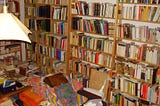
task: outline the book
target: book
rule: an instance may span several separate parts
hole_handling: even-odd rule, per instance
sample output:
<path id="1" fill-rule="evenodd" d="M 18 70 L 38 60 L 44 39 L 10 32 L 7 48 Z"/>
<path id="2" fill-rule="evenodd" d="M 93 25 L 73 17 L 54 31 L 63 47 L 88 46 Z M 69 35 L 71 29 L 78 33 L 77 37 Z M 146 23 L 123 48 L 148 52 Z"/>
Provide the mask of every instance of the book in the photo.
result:
<path id="1" fill-rule="evenodd" d="M 160 17 L 160 7 L 157 7 L 155 14 L 153 18 L 153 22 L 157 22 L 159 17 Z"/>

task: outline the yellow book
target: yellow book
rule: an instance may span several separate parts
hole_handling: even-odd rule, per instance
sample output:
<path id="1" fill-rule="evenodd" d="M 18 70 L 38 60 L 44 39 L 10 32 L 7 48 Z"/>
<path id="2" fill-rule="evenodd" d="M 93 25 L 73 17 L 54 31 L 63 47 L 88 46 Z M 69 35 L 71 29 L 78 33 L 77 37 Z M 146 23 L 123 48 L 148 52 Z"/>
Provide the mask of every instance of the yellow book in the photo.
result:
<path id="1" fill-rule="evenodd" d="M 129 86 L 128 93 L 131 94 L 132 92 L 132 82 L 129 82 Z"/>
<path id="2" fill-rule="evenodd" d="M 145 6 L 144 14 L 143 17 L 143 21 L 147 21 L 148 19 L 148 18 L 150 11 L 150 7 L 149 6 Z"/>
<path id="3" fill-rule="evenodd" d="M 54 106 L 58 106 L 56 99 L 58 98 L 54 97 L 53 96 Z"/>
<path id="4" fill-rule="evenodd" d="M 77 94 L 77 96 L 78 106 L 82 105 L 81 104 L 81 97 L 80 96 L 82 95 Z"/>
<path id="5" fill-rule="evenodd" d="M 29 19 L 25 19 L 25 23 L 26 27 L 29 27 Z"/>

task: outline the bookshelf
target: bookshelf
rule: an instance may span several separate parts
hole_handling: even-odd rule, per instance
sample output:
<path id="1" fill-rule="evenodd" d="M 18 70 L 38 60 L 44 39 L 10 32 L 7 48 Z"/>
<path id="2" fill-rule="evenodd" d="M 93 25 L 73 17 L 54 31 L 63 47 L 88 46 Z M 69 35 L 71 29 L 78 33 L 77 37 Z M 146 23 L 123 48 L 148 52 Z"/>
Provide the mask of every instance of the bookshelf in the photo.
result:
<path id="1" fill-rule="evenodd" d="M 8 5 L 8 11 L 15 15 L 16 16 L 20 18 L 20 4 L 19 0 L 9 0 L 7 1 Z M 0 2 L 0 12 L 3 12 L 3 8 L 4 2 L 3 0 L 1 1 Z"/>
<path id="2" fill-rule="evenodd" d="M 105 73 L 109 73 L 114 67 L 114 51 L 115 42 L 114 37 L 116 33 L 115 22 L 116 24 L 116 15 L 115 17 L 116 9 L 116 1 L 105 0 L 101 1 L 91 0 L 72 0 L 70 6 L 71 4 L 71 30 L 69 40 L 70 41 L 69 46 L 70 53 L 69 56 L 69 69 L 72 74 L 72 78 L 74 78 L 75 79 L 85 87 L 88 87 L 88 83 L 89 82 L 85 83 L 90 77 L 90 76 L 92 69 L 94 69 L 98 71 L 103 71 L 105 75 Z"/>
<path id="3" fill-rule="evenodd" d="M 110 97 L 110 102 L 116 105 L 124 106 L 128 105 L 141 106 L 155 105 L 159 105 L 159 99 L 158 99 L 160 95 L 159 92 L 160 91 L 159 86 L 159 64 L 160 66 L 159 59 L 159 51 L 160 49 L 159 42 L 158 38 L 160 33 L 159 34 L 160 28 L 159 30 L 160 21 L 159 23 L 160 15 L 156 15 L 160 13 L 159 7 L 160 9 L 160 3 L 158 0 L 148 1 L 140 1 L 136 0 L 132 1 L 122 0 L 118 0 L 117 3 L 118 8 L 119 12 L 117 15 L 117 31 L 115 45 L 116 45 L 115 56 L 115 66 L 116 74 L 114 75 L 115 81 Z"/>
<path id="4" fill-rule="evenodd" d="M 51 0 L 53 1 L 45 0 L 26 0 L 25 3 L 25 20 L 26 24 L 33 32 L 32 40 L 34 43 L 35 49 L 31 52 L 28 48 L 28 58 L 31 58 L 38 63 L 46 74 L 54 72 L 65 69 L 67 70 L 66 74 L 74 73 L 72 77 L 76 79 L 83 84 L 83 80 L 89 80 L 91 69 L 95 69 L 99 71 L 108 72 L 113 72 L 113 78 L 116 80 L 113 84 L 109 99 L 112 104 L 117 105 L 126 106 L 126 103 L 137 106 L 153 104 L 153 105 L 157 105 L 159 101 L 157 99 L 159 95 L 160 74 L 159 67 L 160 63 L 159 56 L 160 38 L 159 40 L 160 29 L 159 24 L 160 26 L 160 5 L 159 0 L 117 0 L 112 1 L 108 0 L 67 0 L 69 1 L 61 0 Z M 29 48 L 30 44 L 26 47 Z M 47 10 L 47 12 L 42 12 Z M 151 92 L 149 97 L 149 92 Z"/>
<path id="5" fill-rule="evenodd" d="M 27 45 L 28 51 L 28 59 L 31 57 L 32 60 L 37 62 L 40 66 L 42 71 L 46 74 L 55 73 L 59 71 L 66 73 L 67 73 L 66 69 L 67 59 L 67 54 L 68 54 L 67 50 L 67 46 L 69 31 L 69 24 L 68 11 L 69 1 L 63 0 L 37 0 L 29 1 L 31 0 L 26 0 L 25 3 L 25 21 L 26 25 L 33 31 L 32 40 L 33 44 L 31 45 Z M 30 50 L 28 49 L 33 49 L 31 48 L 35 48 L 34 50 Z"/>
<path id="6" fill-rule="evenodd" d="M 3 60 L 5 61 L 3 62 L 7 62 L 7 60 L 9 64 L 13 64 L 15 60 L 21 61 L 22 59 L 21 41 L 14 41 L 10 40 L 10 41 L 1 40 L 0 43 L 0 59 Z M 20 18 L 20 9 L 19 5 L 20 7 L 20 2 L 17 0 L 10 0 L 6 3 L 8 3 L 8 11 L 10 12 L 19 18 Z M 3 1 L 1 1 L 0 4 L 0 12 L 4 11 L 3 10 Z"/>

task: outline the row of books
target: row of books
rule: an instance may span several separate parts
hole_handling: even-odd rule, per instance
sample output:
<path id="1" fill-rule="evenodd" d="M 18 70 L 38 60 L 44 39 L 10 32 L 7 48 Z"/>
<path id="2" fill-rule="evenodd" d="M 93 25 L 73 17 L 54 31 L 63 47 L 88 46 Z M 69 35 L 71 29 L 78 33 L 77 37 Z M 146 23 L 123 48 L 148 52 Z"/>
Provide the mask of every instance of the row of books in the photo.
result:
<path id="1" fill-rule="evenodd" d="M 68 4 L 68 0 L 25 0 L 25 3 L 28 4 L 32 4 L 36 3 L 43 4 L 56 4 L 67 5 Z"/>
<path id="2" fill-rule="evenodd" d="M 141 85 L 141 83 L 135 82 L 126 77 L 116 77 L 115 80 L 115 89 L 118 89 L 122 92 L 129 93 L 127 94 L 133 95 L 139 97 L 140 97 L 141 92 L 140 94 L 141 89 L 140 91 Z"/>
<path id="3" fill-rule="evenodd" d="M 64 62 L 50 58 L 50 57 L 43 55 L 39 55 L 39 59 L 38 59 L 40 64 L 41 64 L 40 68 L 42 71 L 42 73 L 46 75 L 56 73 L 60 73 L 58 72 L 62 73 L 66 71 L 65 68 L 66 70 L 65 66 L 66 67 L 64 63 Z"/>
<path id="4" fill-rule="evenodd" d="M 25 24 L 30 30 L 39 31 L 44 31 L 48 32 L 52 31 L 53 33 L 63 35 L 67 35 L 68 31 L 68 27 L 67 26 L 68 24 L 64 22 L 59 22 L 53 23 L 55 22 L 51 23 L 51 20 L 47 19 L 38 19 L 40 20 L 31 18 L 25 18 Z"/>
<path id="5" fill-rule="evenodd" d="M 36 3 L 43 4 L 49 4 L 50 2 L 50 0 L 36 0 Z"/>
<path id="6" fill-rule="evenodd" d="M 66 51 L 64 51 L 60 49 L 58 49 L 51 47 L 39 45 L 38 52 L 39 50 L 39 53 L 47 57 L 61 61 L 65 61 L 66 59 L 65 60 L 66 55 Z"/>
<path id="7" fill-rule="evenodd" d="M 152 85 L 145 82 L 137 82 L 135 79 L 135 81 L 129 78 L 122 76 L 120 77 L 116 77 L 115 80 L 115 89 L 119 89 L 122 92 L 135 96 L 139 98 L 143 98 L 145 100 L 150 101 L 152 98 L 152 102 L 154 100 L 154 103 L 156 103 L 155 100 L 156 101 L 154 97 L 157 96 L 155 97 L 159 96 L 158 91 L 157 93 L 157 89 L 159 89 L 159 86 L 157 85 Z"/>
<path id="8" fill-rule="evenodd" d="M 38 55 L 38 59 L 39 57 L 38 62 L 43 66 L 50 66 L 51 62 L 51 58 L 47 57 L 49 56 L 42 55 Z"/>
<path id="9" fill-rule="evenodd" d="M 119 25 L 117 29 L 118 29 L 118 37 L 123 38 L 135 40 L 146 42 L 153 43 L 160 43 L 159 36 L 160 38 L 160 27 L 153 28 L 149 28 L 149 26 L 140 26 L 138 27 L 132 24 L 126 23 Z"/>
<path id="10" fill-rule="evenodd" d="M 124 97 L 123 93 L 121 93 L 117 91 L 113 91 L 115 90 L 111 91 L 110 100 L 111 103 L 119 106 L 139 106 L 138 103 L 137 98 L 133 98 L 133 97 L 127 95 L 127 98 L 126 95 Z"/>
<path id="11" fill-rule="evenodd" d="M 15 40 L 16 41 L 2 41 L 0 42 L 0 46 L 7 46 L 16 44 L 20 44 L 20 42 Z"/>
<path id="12" fill-rule="evenodd" d="M 33 6 L 29 7 L 25 7 L 25 14 L 26 16 L 30 16 L 34 17 L 32 16 L 39 17 L 50 18 L 50 6 L 48 5 L 49 6 L 45 6 L 31 7 Z"/>
<path id="13" fill-rule="evenodd" d="M 36 16 L 41 17 L 50 18 L 50 6 L 48 5 L 46 6 L 42 6 L 36 7 Z"/>
<path id="14" fill-rule="evenodd" d="M 8 11 L 14 13 L 19 13 L 20 11 L 19 5 L 20 5 L 19 1 L 13 0 L 15 1 L 8 1 L 8 5 L 7 3 L 8 7 Z M 1 10 L 1 12 L 2 12 L 2 11 Z"/>
<path id="15" fill-rule="evenodd" d="M 9 53 L 1 54 L 0 59 L 2 59 L 2 60 L 6 58 L 7 57 L 14 57 L 18 59 L 16 60 L 21 60 L 21 53 L 18 49 L 18 51 Z"/>
<path id="16" fill-rule="evenodd" d="M 99 71 L 106 72 L 107 74 L 108 70 L 106 69 L 105 68 L 105 67 L 93 64 L 93 63 L 88 62 L 84 61 L 80 61 L 80 60 L 76 58 L 72 58 L 74 59 L 69 60 L 69 66 L 72 71 L 73 69 L 73 74 L 78 74 L 79 77 L 84 77 L 82 78 L 86 77 L 84 78 L 90 78 L 91 71 L 94 69 L 94 70 Z"/>
<path id="17" fill-rule="evenodd" d="M 56 23 L 52 23 L 52 30 L 54 34 L 67 35 L 68 33 L 68 23 L 62 22 L 54 22 Z"/>
<path id="18" fill-rule="evenodd" d="M 120 92 L 116 90 L 112 90 L 111 93 L 110 98 L 110 102 L 114 104 L 114 105 L 123 106 L 155 106 L 159 105 L 159 101 L 160 101 L 157 94 L 153 96 L 152 94 L 152 96 L 156 99 L 152 100 L 153 98 L 150 99 L 150 101 L 144 100 L 145 99 L 135 97 L 125 93 Z M 160 92 L 159 90 L 158 88 L 158 92 Z M 151 93 L 154 94 L 154 92 Z M 157 92 L 156 90 L 155 92 Z"/>
<path id="19" fill-rule="evenodd" d="M 33 22 L 37 22 L 35 24 L 35 30 L 37 31 L 41 31 L 50 32 L 50 20 L 47 19 L 43 20 L 37 20 Z"/>
<path id="20" fill-rule="evenodd" d="M 51 3 L 54 4 L 67 5 L 68 4 L 68 0 L 52 0 Z"/>
<path id="21" fill-rule="evenodd" d="M 16 52 L 21 50 L 19 49 L 21 49 L 19 45 L 16 45 L 16 46 L 8 48 L 7 48 L 3 46 L 0 47 L 0 55 L 8 54 L 11 53 Z"/>
<path id="22" fill-rule="evenodd" d="M 45 19 L 41 20 L 34 19 L 30 18 L 32 19 L 26 18 L 25 19 L 25 24 L 30 30 L 37 31 L 41 31 L 50 32 L 50 20 L 49 19 Z"/>
<path id="23" fill-rule="evenodd" d="M 52 17 L 53 19 L 62 20 L 67 20 L 68 12 L 67 13 L 68 7 L 66 6 L 54 6 L 56 7 L 52 7 Z"/>
<path id="24" fill-rule="evenodd" d="M 160 0 L 118 0 L 119 2 L 130 3 L 138 3 L 151 4 L 160 4 Z"/>
<path id="25" fill-rule="evenodd" d="M 67 50 L 67 36 L 61 36 L 48 33 L 50 34 L 45 33 L 47 34 L 40 34 L 39 37 L 39 44 L 47 46 L 57 48 L 55 49 Z"/>
<path id="26" fill-rule="evenodd" d="M 36 16 L 36 7 L 25 7 L 25 16 L 28 17 L 26 16 L 30 17 L 33 16 L 31 17 Z"/>
<path id="27" fill-rule="evenodd" d="M 92 36 L 88 36 L 83 33 L 77 33 L 79 34 L 72 33 L 70 36 L 70 44 L 77 46 L 81 46 L 80 47 L 94 50 L 99 51 L 103 51 L 103 52 L 112 54 L 113 40 L 111 40 L 103 38 L 99 38 Z"/>
<path id="28" fill-rule="evenodd" d="M 91 65 L 89 63 L 85 63 L 77 59 L 73 59 L 69 61 L 71 71 L 72 69 L 73 71 L 73 73 L 78 73 L 82 76 L 85 77 L 89 77 L 90 75 L 90 71 Z"/>
<path id="29" fill-rule="evenodd" d="M 37 57 L 36 62 L 38 60 L 38 63 L 42 65 L 40 65 L 40 70 L 42 70 L 41 73 L 45 74 L 45 75 L 53 73 L 52 72 L 52 68 L 51 70 L 52 64 L 52 58 L 49 57 L 44 55 L 38 55 L 38 58 Z"/>
<path id="30" fill-rule="evenodd" d="M 114 34 L 114 24 L 113 22 L 109 22 L 106 20 L 90 19 L 82 19 L 82 17 L 73 17 L 72 20 L 72 29 L 81 31 L 86 32 L 98 34 L 101 34 L 107 36 L 113 36 Z"/>
<path id="31" fill-rule="evenodd" d="M 159 6 L 155 7 L 157 6 L 130 6 L 126 5 L 122 7 L 122 13 L 123 13 L 121 18 L 126 19 L 138 20 L 143 21 L 147 21 L 160 22 L 160 15 L 159 17 L 160 12 L 160 8 Z"/>
<path id="32" fill-rule="evenodd" d="M 128 59 L 132 59 L 136 61 L 141 61 L 153 64 L 158 64 L 159 66 L 160 62 L 160 58 L 158 57 L 160 57 L 159 53 L 160 55 L 159 51 L 160 53 L 160 48 L 157 46 L 150 46 L 146 44 L 141 44 L 130 42 L 119 41 L 117 44 L 117 48 L 116 53 L 117 56 L 124 57 Z"/>
<path id="33" fill-rule="evenodd" d="M 36 0 L 24 0 L 25 3 L 28 4 L 32 3 L 36 3 Z"/>
<path id="34" fill-rule="evenodd" d="M 110 18 L 115 18 L 114 12 L 115 12 L 116 5 L 115 5 L 111 3 L 97 3 L 91 2 L 93 3 L 88 3 L 84 1 L 79 1 L 75 3 L 75 7 L 77 12 L 74 14 L 85 15 L 98 16 Z"/>
<path id="35" fill-rule="evenodd" d="M 84 61 L 91 62 L 91 63 L 100 65 L 110 68 L 111 67 L 112 57 L 112 56 L 105 53 L 92 51 L 93 50 L 87 50 L 84 48 L 77 47 L 73 46 L 72 48 L 71 46 L 71 55 L 72 57 L 79 58 L 79 59 Z"/>
<path id="36" fill-rule="evenodd" d="M 49 49 L 50 53 L 52 53 L 51 57 L 60 61 L 65 61 L 66 59 L 66 51 L 61 50 L 59 49 L 51 48 Z M 50 56 L 50 55 L 49 54 L 49 56 Z"/>
<path id="37" fill-rule="evenodd" d="M 117 58 L 116 59 L 115 64 L 117 73 L 122 75 L 127 76 L 131 78 L 133 78 L 132 80 L 136 79 L 144 81 L 151 84 L 159 84 L 160 78 L 159 80 L 160 73 L 159 75 L 160 69 L 156 66 L 150 66 L 144 63 L 139 63 L 132 61 L 127 61 L 123 59 Z"/>

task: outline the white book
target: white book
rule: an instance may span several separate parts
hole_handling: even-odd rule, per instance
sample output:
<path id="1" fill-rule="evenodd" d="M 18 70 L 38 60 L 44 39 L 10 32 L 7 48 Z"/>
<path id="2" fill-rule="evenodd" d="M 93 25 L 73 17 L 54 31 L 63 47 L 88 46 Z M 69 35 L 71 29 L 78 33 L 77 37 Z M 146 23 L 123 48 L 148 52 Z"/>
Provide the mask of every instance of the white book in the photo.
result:
<path id="1" fill-rule="evenodd" d="M 140 97 L 141 96 L 140 92 L 141 94 L 141 83 L 138 83 L 137 96 Z"/>
<path id="2" fill-rule="evenodd" d="M 103 58 L 104 60 L 104 55 L 105 54 L 101 53 L 100 52 L 98 60 L 98 64 L 103 65 L 104 63 Z"/>
<path id="3" fill-rule="evenodd" d="M 153 18 L 153 21 L 156 22 L 157 22 L 159 17 L 160 17 L 160 6 L 158 6 L 155 14 Z"/>
<path id="4" fill-rule="evenodd" d="M 130 19 L 130 14 L 133 14 L 131 13 L 130 12 L 130 7 L 126 7 L 126 19 Z"/>
<path id="5" fill-rule="evenodd" d="M 124 6 L 122 9 L 123 9 L 122 12 L 123 10 L 122 17 L 122 18 L 126 19 L 127 15 L 126 17 L 127 11 L 127 7 Z"/>
<path id="6" fill-rule="evenodd" d="M 124 91 L 124 87 L 125 89 L 124 84 L 124 79 L 122 78 L 120 78 L 120 89 L 123 93 Z"/>
<path id="7" fill-rule="evenodd" d="M 152 63 L 155 64 L 159 64 L 157 63 L 158 61 L 158 48 L 154 48 L 153 54 L 153 58 Z"/>
<path id="8" fill-rule="evenodd" d="M 141 79 L 141 77 L 142 65 L 138 65 L 138 67 L 136 71 L 137 71 L 136 75 L 137 73 L 136 78 Z"/>
<path id="9" fill-rule="evenodd" d="M 134 20 L 138 20 L 138 15 L 139 11 L 138 13 L 139 9 L 138 6 L 133 7 L 135 8 L 134 11 L 135 9 L 134 14 Z"/>
<path id="10" fill-rule="evenodd" d="M 52 58 L 55 58 L 55 49 L 56 48 L 52 47 Z"/>
<path id="11" fill-rule="evenodd" d="M 102 9 L 103 13 L 102 11 L 102 16 L 105 16 L 106 7 L 106 3 L 102 3 L 103 7 L 103 11 Z"/>
<path id="12" fill-rule="evenodd" d="M 92 57 L 92 62 L 95 63 L 96 56 L 96 52 L 93 52 L 93 57 L 92 55 L 93 59 Z"/>
<path id="13" fill-rule="evenodd" d="M 104 6 L 103 8 L 103 3 L 100 3 L 100 16 L 103 16 L 103 10 Z"/>
<path id="14" fill-rule="evenodd" d="M 106 3 L 105 6 L 106 11 L 105 12 L 105 17 L 109 17 L 109 3 Z"/>
<path id="15" fill-rule="evenodd" d="M 108 49 L 108 53 L 111 53 L 112 55 L 113 45 L 113 41 L 109 41 L 108 43 L 109 43 Z"/>
<path id="16" fill-rule="evenodd" d="M 93 3 L 90 3 L 88 4 L 89 8 L 89 15 L 93 15 L 94 12 L 93 11 L 94 7 L 93 9 Z"/>
<path id="17" fill-rule="evenodd" d="M 119 78 L 117 76 L 115 79 L 115 89 L 119 89 L 118 85 L 119 87 L 119 80 L 118 82 Z"/>
<path id="18" fill-rule="evenodd" d="M 84 4 L 85 3 L 81 2 L 82 14 L 83 15 L 85 15 Z"/>
<path id="19" fill-rule="evenodd" d="M 114 5 L 113 4 L 109 4 L 109 17 L 113 18 L 111 17 L 113 17 L 114 9 Z"/>
<path id="20" fill-rule="evenodd" d="M 148 21 L 152 21 L 153 16 L 155 11 L 157 7 L 151 7 L 150 12 L 148 17 Z"/>

